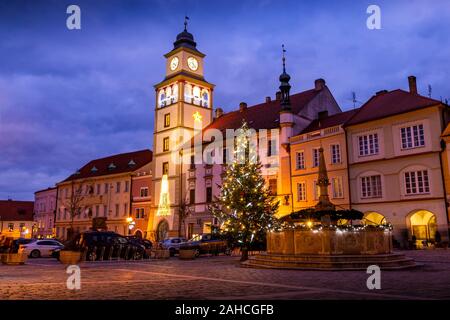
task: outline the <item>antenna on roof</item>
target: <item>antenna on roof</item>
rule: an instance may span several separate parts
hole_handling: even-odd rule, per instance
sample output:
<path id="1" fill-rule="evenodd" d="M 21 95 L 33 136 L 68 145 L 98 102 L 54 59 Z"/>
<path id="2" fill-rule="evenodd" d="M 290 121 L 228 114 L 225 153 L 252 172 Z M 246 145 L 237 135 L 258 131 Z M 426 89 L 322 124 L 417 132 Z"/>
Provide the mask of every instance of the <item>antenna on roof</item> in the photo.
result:
<path id="1" fill-rule="evenodd" d="M 432 87 L 429 83 L 428 86 L 428 95 L 430 99 L 432 95 Z"/>
<path id="2" fill-rule="evenodd" d="M 356 97 L 356 93 L 353 91 L 352 93 L 351 91 L 352 97 L 351 101 L 353 102 L 353 107 L 355 110 L 356 106 L 356 103 L 360 103 L 361 102 L 357 100 Z"/>

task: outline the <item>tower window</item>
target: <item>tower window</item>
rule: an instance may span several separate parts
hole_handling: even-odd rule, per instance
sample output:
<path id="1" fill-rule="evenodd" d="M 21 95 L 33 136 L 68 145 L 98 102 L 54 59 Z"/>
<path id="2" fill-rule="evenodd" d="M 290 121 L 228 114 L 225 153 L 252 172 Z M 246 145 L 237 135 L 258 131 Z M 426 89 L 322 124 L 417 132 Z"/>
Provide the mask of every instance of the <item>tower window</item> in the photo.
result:
<path id="1" fill-rule="evenodd" d="M 169 151 L 169 137 L 165 137 L 163 140 L 163 151 Z"/>
<path id="2" fill-rule="evenodd" d="M 164 127 L 166 128 L 170 126 L 170 113 L 168 113 L 164 115 Z"/>
<path id="3" fill-rule="evenodd" d="M 163 175 L 167 175 L 168 173 L 169 168 L 169 164 L 168 162 L 164 162 L 162 165 L 162 173 Z"/>

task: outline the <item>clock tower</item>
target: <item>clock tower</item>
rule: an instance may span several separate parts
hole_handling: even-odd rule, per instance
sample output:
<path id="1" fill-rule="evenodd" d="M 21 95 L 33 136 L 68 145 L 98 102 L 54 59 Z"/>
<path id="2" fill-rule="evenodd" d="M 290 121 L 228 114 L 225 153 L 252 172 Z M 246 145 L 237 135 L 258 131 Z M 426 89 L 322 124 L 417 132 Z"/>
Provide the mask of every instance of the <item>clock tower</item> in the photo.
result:
<path id="1" fill-rule="evenodd" d="M 189 182 L 186 176 L 190 166 L 189 161 L 185 161 L 181 151 L 192 139 L 195 130 L 202 129 L 212 122 L 213 93 L 214 85 L 204 80 L 204 54 L 197 49 L 197 45 L 192 34 L 187 31 L 187 24 L 185 20 L 185 28 L 176 38 L 171 51 L 164 55 L 166 59 L 166 74 L 164 80 L 155 86 L 155 99 L 153 167 L 153 193 L 154 213 L 153 228 L 156 240 L 161 240 L 165 237 L 179 236 L 179 208 L 186 200 L 186 195 L 189 189 Z"/>

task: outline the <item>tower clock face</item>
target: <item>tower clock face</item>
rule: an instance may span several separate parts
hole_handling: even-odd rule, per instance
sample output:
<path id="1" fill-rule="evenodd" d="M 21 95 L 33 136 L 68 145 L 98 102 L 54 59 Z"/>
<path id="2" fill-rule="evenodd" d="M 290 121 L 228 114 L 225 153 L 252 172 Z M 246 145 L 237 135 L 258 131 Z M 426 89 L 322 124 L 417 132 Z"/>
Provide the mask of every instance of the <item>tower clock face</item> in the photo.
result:
<path id="1" fill-rule="evenodd" d="M 188 61 L 188 66 L 191 70 L 196 71 L 198 68 L 198 63 L 197 59 L 196 59 L 193 57 L 189 57 L 187 63 Z"/>
<path id="2" fill-rule="evenodd" d="M 171 61 L 170 64 L 170 68 L 172 71 L 176 69 L 177 68 L 179 63 L 179 59 L 178 57 L 174 57 Z"/>

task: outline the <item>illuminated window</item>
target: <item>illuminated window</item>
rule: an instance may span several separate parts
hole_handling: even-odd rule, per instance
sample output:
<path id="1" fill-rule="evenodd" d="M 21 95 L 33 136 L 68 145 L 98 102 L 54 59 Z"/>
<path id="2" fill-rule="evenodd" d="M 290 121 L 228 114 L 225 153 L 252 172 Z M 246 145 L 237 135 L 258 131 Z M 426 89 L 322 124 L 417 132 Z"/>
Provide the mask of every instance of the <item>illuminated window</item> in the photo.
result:
<path id="1" fill-rule="evenodd" d="M 8 223 L 8 231 L 11 232 L 14 230 L 14 223 Z"/>
<path id="2" fill-rule="evenodd" d="M 163 151 L 169 151 L 169 137 L 165 137 L 163 140 Z"/>
<path id="3" fill-rule="evenodd" d="M 271 195 L 276 195 L 277 193 L 277 179 L 269 179 L 269 191 Z"/>
<path id="4" fill-rule="evenodd" d="M 343 188 L 342 177 L 335 177 L 331 179 L 331 184 L 332 188 L 333 198 L 343 198 Z"/>
<path id="5" fill-rule="evenodd" d="M 168 162 L 164 162 L 162 165 L 162 173 L 163 175 L 167 175 L 169 170 L 169 164 Z"/>
<path id="6" fill-rule="evenodd" d="M 168 113 L 164 115 L 164 126 L 165 128 L 170 126 L 170 113 Z"/>
<path id="7" fill-rule="evenodd" d="M 149 190 L 148 187 L 141 187 L 140 190 L 140 197 L 148 197 Z"/>
<path id="8" fill-rule="evenodd" d="M 319 199 L 320 195 L 320 187 L 317 183 L 317 181 L 314 181 L 314 199 L 317 200 Z"/>

